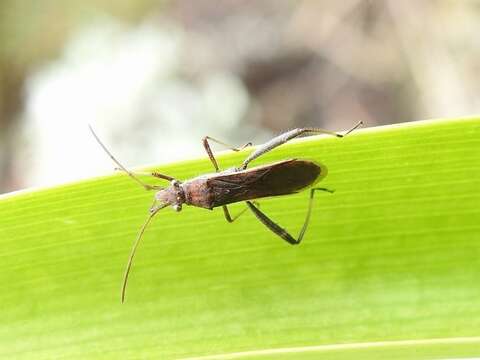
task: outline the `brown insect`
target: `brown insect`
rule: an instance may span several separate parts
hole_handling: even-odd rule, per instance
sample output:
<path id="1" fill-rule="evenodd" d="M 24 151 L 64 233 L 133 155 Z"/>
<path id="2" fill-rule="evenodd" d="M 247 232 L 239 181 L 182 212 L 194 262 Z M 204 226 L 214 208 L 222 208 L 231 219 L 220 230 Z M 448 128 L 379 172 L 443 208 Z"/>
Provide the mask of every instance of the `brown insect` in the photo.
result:
<path id="1" fill-rule="evenodd" d="M 222 206 L 227 222 L 233 222 L 248 209 L 270 230 L 290 244 L 297 245 L 301 242 L 307 228 L 311 213 L 315 191 L 321 191 L 334 192 L 325 188 L 311 188 L 307 214 L 299 234 L 296 239 L 261 211 L 257 203 L 251 200 L 274 196 L 292 194 L 311 186 L 326 176 L 327 172 L 326 167 L 312 161 L 296 159 L 290 159 L 248 169 L 248 164 L 255 159 L 294 138 L 308 134 L 327 134 L 339 137 L 345 136 L 360 126 L 362 121 L 343 134 L 317 128 L 299 128 L 284 133 L 261 145 L 248 156 L 239 167 L 221 171 L 210 147 L 209 140 L 223 145 L 234 151 L 239 151 L 252 144 L 248 143 L 238 149 L 208 136 L 203 139 L 203 145 L 216 171 L 182 182 L 172 177 L 157 172 L 147 173 L 134 173 L 126 169 L 109 151 L 101 141 L 90 126 L 91 131 L 96 140 L 117 166 L 135 181 L 147 190 L 156 190 L 153 203 L 150 209 L 150 214 L 140 230 L 129 257 L 124 276 L 121 293 L 121 299 L 124 303 L 127 282 L 133 259 L 139 243 L 151 219 L 162 209 L 171 205 L 175 211 L 181 211 L 183 204 L 209 209 Z M 160 186 L 147 184 L 140 180 L 137 175 L 146 175 L 170 181 L 170 186 L 165 188 Z M 241 201 L 246 201 L 248 207 L 234 217 L 230 215 L 227 205 Z"/>

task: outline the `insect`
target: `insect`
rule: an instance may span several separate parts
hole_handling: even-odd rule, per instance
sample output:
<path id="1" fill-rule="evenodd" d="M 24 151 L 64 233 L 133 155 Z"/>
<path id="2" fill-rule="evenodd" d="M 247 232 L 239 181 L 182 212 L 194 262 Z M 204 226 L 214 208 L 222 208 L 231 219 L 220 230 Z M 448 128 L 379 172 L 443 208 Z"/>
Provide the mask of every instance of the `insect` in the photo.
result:
<path id="1" fill-rule="evenodd" d="M 210 147 L 210 141 L 224 146 L 234 151 L 239 151 L 253 144 L 247 143 L 238 149 L 208 136 L 203 138 L 203 145 L 216 172 L 199 176 L 182 182 L 172 177 L 158 172 L 146 173 L 135 173 L 125 168 L 109 151 L 96 134 L 90 125 L 90 130 L 99 144 L 118 167 L 116 169 L 124 172 L 136 182 L 147 190 L 155 190 L 154 201 L 150 209 L 150 214 L 141 228 L 133 245 L 124 274 L 121 292 L 121 301 L 124 302 L 128 277 L 137 248 L 147 227 L 153 218 L 161 209 L 170 206 L 177 212 L 181 211 L 183 204 L 209 209 L 222 206 L 225 218 L 229 222 L 233 222 L 248 209 L 252 211 L 258 220 L 264 224 L 267 228 L 291 245 L 298 245 L 302 241 L 310 219 L 315 191 L 334 192 L 322 187 L 311 188 L 306 216 L 299 234 L 296 239 L 283 228 L 278 225 L 259 209 L 259 205 L 253 200 L 266 197 L 292 194 L 311 186 L 325 177 L 327 173 L 326 167 L 312 161 L 297 159 L 289 159 L 251 168 L 247 168 L 250 162 L 292 139 L 302 135 L 323 134 L 333 135 L 340 138 L 345 136 L 360 126 L 363 122 L 359 122 L 354 127 L 342 134 L 318 128 L 299 128 L 286 132 L 259 146 L 244 160 L 240 166 L 221 171 Z M 169 181 L 170 185 L 166 187 L 148 184 L 139 179 L 139 175 L 146 175 Z M 233 218 L 230 214 L 227 205 L 245 200 L 247 207 Z"/>

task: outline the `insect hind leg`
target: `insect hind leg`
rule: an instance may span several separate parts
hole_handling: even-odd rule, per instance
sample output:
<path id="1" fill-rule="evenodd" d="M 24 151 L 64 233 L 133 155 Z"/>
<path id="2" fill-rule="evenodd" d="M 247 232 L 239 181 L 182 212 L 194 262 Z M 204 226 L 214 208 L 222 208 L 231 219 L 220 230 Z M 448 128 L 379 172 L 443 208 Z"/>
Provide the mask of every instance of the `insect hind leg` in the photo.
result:
<path id="1" fill-rule="evenodd" d="M 315 191 L 325 191 L 331 193 L 335 192 L 326 188 L 311 188 L 310 193 L 309 202 L 306 216 L 304 222 L 299 234 L 296 239 L 291 235 L 283 228 L 277 224 L 261 211 L 250 201 L 246 201 L 247 205 L 254 214 L 267 228 L 280 237 L 288 243 L 292 245 L 298 245 L 302 240 L 308 226 L 312 210 Z"/>
<path id="2" fill-rule="evenodd" d="M 294 129 L 281 134 L 260 146 L 245 159 L 241 165 L 241 169 L 246 169 L 249 163 L 255 159 L 267 153 L 277 147 L 282 145 L 295 138 L 299 137 L 303 135 L 324 134 L 335 136 L 340 138 L 344 137 L 356 129 L 364 123 L 360 120 L 355 126 L 343 133 L 339 133 L 319 128 L 315 128 L 311 127 Z"/>

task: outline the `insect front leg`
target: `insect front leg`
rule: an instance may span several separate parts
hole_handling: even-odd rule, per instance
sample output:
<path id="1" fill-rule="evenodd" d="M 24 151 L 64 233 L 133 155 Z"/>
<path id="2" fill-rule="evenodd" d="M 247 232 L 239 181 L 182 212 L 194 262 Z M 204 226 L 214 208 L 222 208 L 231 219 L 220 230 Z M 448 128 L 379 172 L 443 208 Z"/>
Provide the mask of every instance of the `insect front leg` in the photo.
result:
<path id="1" fill-rule="evenodd" d="M 293 139 L 302 135 L 309 134 L 326 134 L 338 137 L 343 137 L 347 135 L 364 123 L 361 121 L 352 128 L 343 134 L 334 132 L 319 128 L 298 128 L 284 133 L 276 137 L 264 144 L 260 146 L 245 159 L 242 164 L 240 168 L 242 169 L 246 169 L 249 163 L 255 159 L 279 146 Z"/>
<path id="2" fill-rule="evenodd" d="M 131 178 L 136 182 L 147 190 L 157 190 L 162 189 L 162 187 L 145 183 L 138 178 L 135 174 L 123 166 L 113 155 L 107 148 L 100 139 L 94 131 L 92 127 L 89 125 L 90 130 L 92 134 L 96 140 L 106 153 L 113 161 L 118 167 L 116 170 L 120 170 L 124 172 Z M 175 179 L 166 175 L 161 174 L 157 173 L 150 174 L 150 175 L 171 181 Z"/>
<path id="3" fill-rule="evenodd" d="M 247 147 L 252 145 L 252 143 L 250 142 L 245 144 L 239 148 L 234 147 L 209 136 L 207 136 L 203 138 L 202 142 L 205 149 L 217 173 L 219 170 L 218 164 L 214 156 L 209 143 L 209 140 L 217 143 L 237 152 L 242 150 Z"/>
<path id="4" fill-rule="evenodd" d="M 304 223 L 297 238 L 298 239 L 293 238 L 285 229 L 281 227 L 273 221 L 266 215 L 261 211 L 250 201 L 246 201 L 248 206 L 259 220 L 268 228 L 287 242 L 292 245 L 299 245 L 303 238 L 309 222 L 312 209 L 313 205 L 313 200 L 315 191 L 324 191 L 328 192 L 333 193 L 333 191 L 325 188 L 314 188 L 310 190 L 310 195 L 308 208 Z"/>
<path id="5" fill-rule="evenodd" d="M 159 178 L 170 181 L 178 180 L 172 177 L 155 171 L 153 172 L 136 172 L 130 171 L 128 172 L 136 176 L 149 176 L 157 178 Z M 115 170 L 118 171 L 126 171 L 121 168 L 116 167 Z"/>

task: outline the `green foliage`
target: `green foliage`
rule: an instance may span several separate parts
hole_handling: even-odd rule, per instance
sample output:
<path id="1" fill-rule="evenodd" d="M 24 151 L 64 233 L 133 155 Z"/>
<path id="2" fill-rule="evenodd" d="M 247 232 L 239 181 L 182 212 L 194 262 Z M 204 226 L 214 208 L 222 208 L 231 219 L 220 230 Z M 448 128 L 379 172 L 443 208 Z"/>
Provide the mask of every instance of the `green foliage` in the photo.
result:
<path id="1" fill-rule="evenodd" d="M 48 189 L 14 194 L 0 198 L 1 295 L 0 357 L 17 359 L 154 358 L 169 359 L 267 349 L 298 348 L 303 352 L 279 354 L 246 353 L 242 358 L 285 359 L 403 358 L 424 359 L 445 356 L 480 356 L 480 305 L 480 210 L 480 119 L 460 119 L 421 122 L 361 130 L 346 138 L 312 137 L 285 145 L 255 162 L 259 164 L 286 158 L 308 158 L 325 164 L 330 172 L 321 185 L 335 190 L 335 194 L 318 193 L 310 226 L 301 245 L 293 248 L 271 233 L 248 212 L 233 224 L 225 223 L 222 211 L 185 208 L 180 215 L 167 208 L 159 214 L 146 234 L 132 270 L 126 304 L 120 304 L 120 286 L 124 268 L 133 241 L 148 212 L 152 195 L 121 174 Z M 296 195 L 262 200 L 262 210 L 296 235 L 306 212 L 308 191 Z M 158 167 L 159 171 L 184 179 L 212 170 L 206 158 Z M 248 152 L 228 153 L 218 159 L 223 168 L 238 164 Z M 348 344 L 352 347 L 327 348 L 327 344 Z M 380 346 L 384 341 L 411 341 Z M 244 204 L 233 206 L 233 213 L 243 210 Z M 377 343 L 363 347 L 354 344 Z"/>

